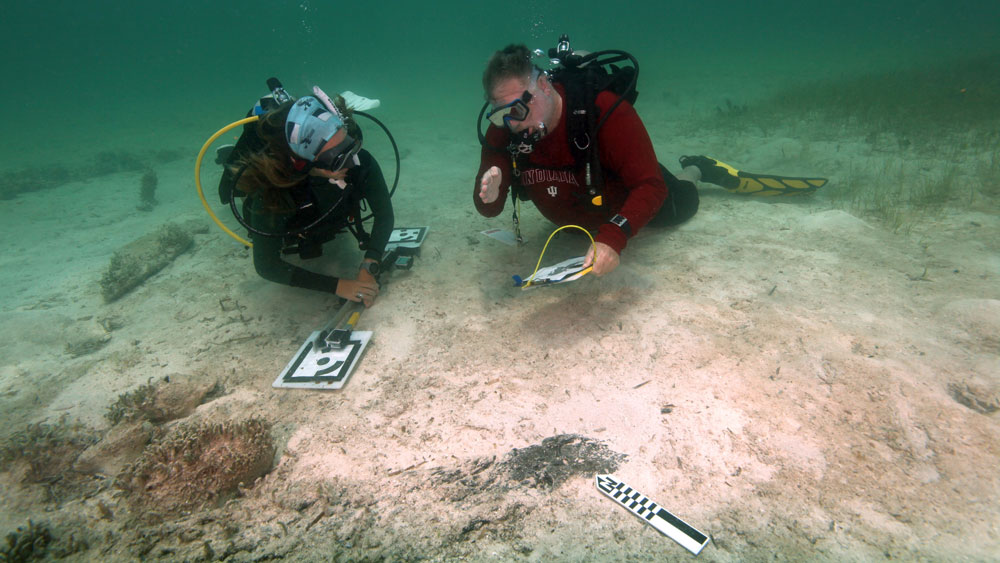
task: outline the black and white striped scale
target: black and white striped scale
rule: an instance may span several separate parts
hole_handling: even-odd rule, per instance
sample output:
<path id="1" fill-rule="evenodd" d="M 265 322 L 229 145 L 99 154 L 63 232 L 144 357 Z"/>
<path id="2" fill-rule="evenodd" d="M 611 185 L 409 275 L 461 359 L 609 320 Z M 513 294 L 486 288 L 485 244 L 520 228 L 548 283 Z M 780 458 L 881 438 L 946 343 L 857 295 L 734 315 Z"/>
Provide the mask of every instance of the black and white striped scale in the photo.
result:
<path id="1" fill-rule="evenodd" d="M 647 497 L 629 486 L 613 475 L 596 475 L 596 485 L 599 490 L 625 508 L 663 534 L 669 537 L 696 555 L 707 545 L 709 537 L 664 509 Z"/>

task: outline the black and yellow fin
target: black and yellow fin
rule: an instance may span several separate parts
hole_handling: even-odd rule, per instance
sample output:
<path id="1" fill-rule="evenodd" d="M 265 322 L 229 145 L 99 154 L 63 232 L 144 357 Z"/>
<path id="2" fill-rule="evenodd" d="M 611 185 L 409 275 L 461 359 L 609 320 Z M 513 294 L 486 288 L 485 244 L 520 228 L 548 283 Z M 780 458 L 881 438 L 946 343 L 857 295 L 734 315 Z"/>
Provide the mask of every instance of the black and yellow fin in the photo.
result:
<path id="1" fill-rule="evenodd" d="M 760 174 L 741 171 L 716 159 L 704 156 L 685 156 L 680 159 L 681 167 L 696 166 L 701 171 L 702 181 L 718 185 L 731 192 L 759 196 L 803 195 L 812 193 L 829 182 L 826 178 L 780 176 L 767 174 Z"/>

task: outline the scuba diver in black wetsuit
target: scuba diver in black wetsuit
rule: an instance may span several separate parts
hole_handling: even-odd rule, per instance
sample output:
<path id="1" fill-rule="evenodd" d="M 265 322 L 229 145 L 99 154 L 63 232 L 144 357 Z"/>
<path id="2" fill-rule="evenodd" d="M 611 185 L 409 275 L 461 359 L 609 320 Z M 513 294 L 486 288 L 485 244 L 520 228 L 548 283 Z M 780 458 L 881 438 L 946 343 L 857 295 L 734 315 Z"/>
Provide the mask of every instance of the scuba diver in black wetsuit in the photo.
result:
<path id="1" fill-rule="evenodd" d="M 275 90 L 283 95 L 261 99 L 268 102 L 258 121 L 247 125 L 237 144 L 223 160 L 226 166 L 220 185 L 220 198 L 227 204 L 234 197 L 246 196 L 241 221 L 250 231 L 255 269 L 263 278 L 283 284 L 336 294 L 342 298 L 371 306 L 380 291 L 376 277 L 395 221 L 389 191 L 379 165 L 371 154 L 361 148 L 361 132 L 342 96 L 332 100 L 316 87 L 316 96 L 308 96 L 292 101 L 279 86 Z M 322 255 L 322 245 L 347 229 L 357 237 L 364 256 L 356 278 L 338 278 L 312 272 L 285 261 L 283 255 L 297 254 L 304 260 Z M 364 231 L 363 214 L 369 211 L 374 218 L 371 235 Z"/>

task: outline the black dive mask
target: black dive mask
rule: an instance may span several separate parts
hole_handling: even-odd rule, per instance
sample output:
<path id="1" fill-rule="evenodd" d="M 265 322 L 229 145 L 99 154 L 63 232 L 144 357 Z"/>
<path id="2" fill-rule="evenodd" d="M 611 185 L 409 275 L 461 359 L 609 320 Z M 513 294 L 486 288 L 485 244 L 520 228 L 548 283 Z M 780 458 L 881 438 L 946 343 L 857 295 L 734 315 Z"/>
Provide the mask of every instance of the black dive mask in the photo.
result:
<path id="1" fill-rule="evenodd" d="M 355 157 L 362 147 L 362 139 L 354 139 L 348 135 L 340 143 L 330 149 L 319 154 L 313 163 L 314 167 L 330 171 L 335 172 L 343 168 L 349 168 L 354 166 L 358 163 Z"/>

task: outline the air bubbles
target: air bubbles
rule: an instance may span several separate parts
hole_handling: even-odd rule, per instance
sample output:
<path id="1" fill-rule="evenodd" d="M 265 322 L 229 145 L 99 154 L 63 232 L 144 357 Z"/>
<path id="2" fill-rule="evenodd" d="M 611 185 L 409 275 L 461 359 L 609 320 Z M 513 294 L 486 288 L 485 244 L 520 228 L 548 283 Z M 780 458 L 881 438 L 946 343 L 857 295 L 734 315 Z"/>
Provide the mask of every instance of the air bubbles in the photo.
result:
<path id="1" fill-rule="evenodd" d="M 311 9 L 309 0 L 302 0 L 299 4 L 299 8 L 302 12 L 302 16 L 300 23 L 305 33 L 310 34 L 313 32 L 312 19 L 309 13 Z"/>

